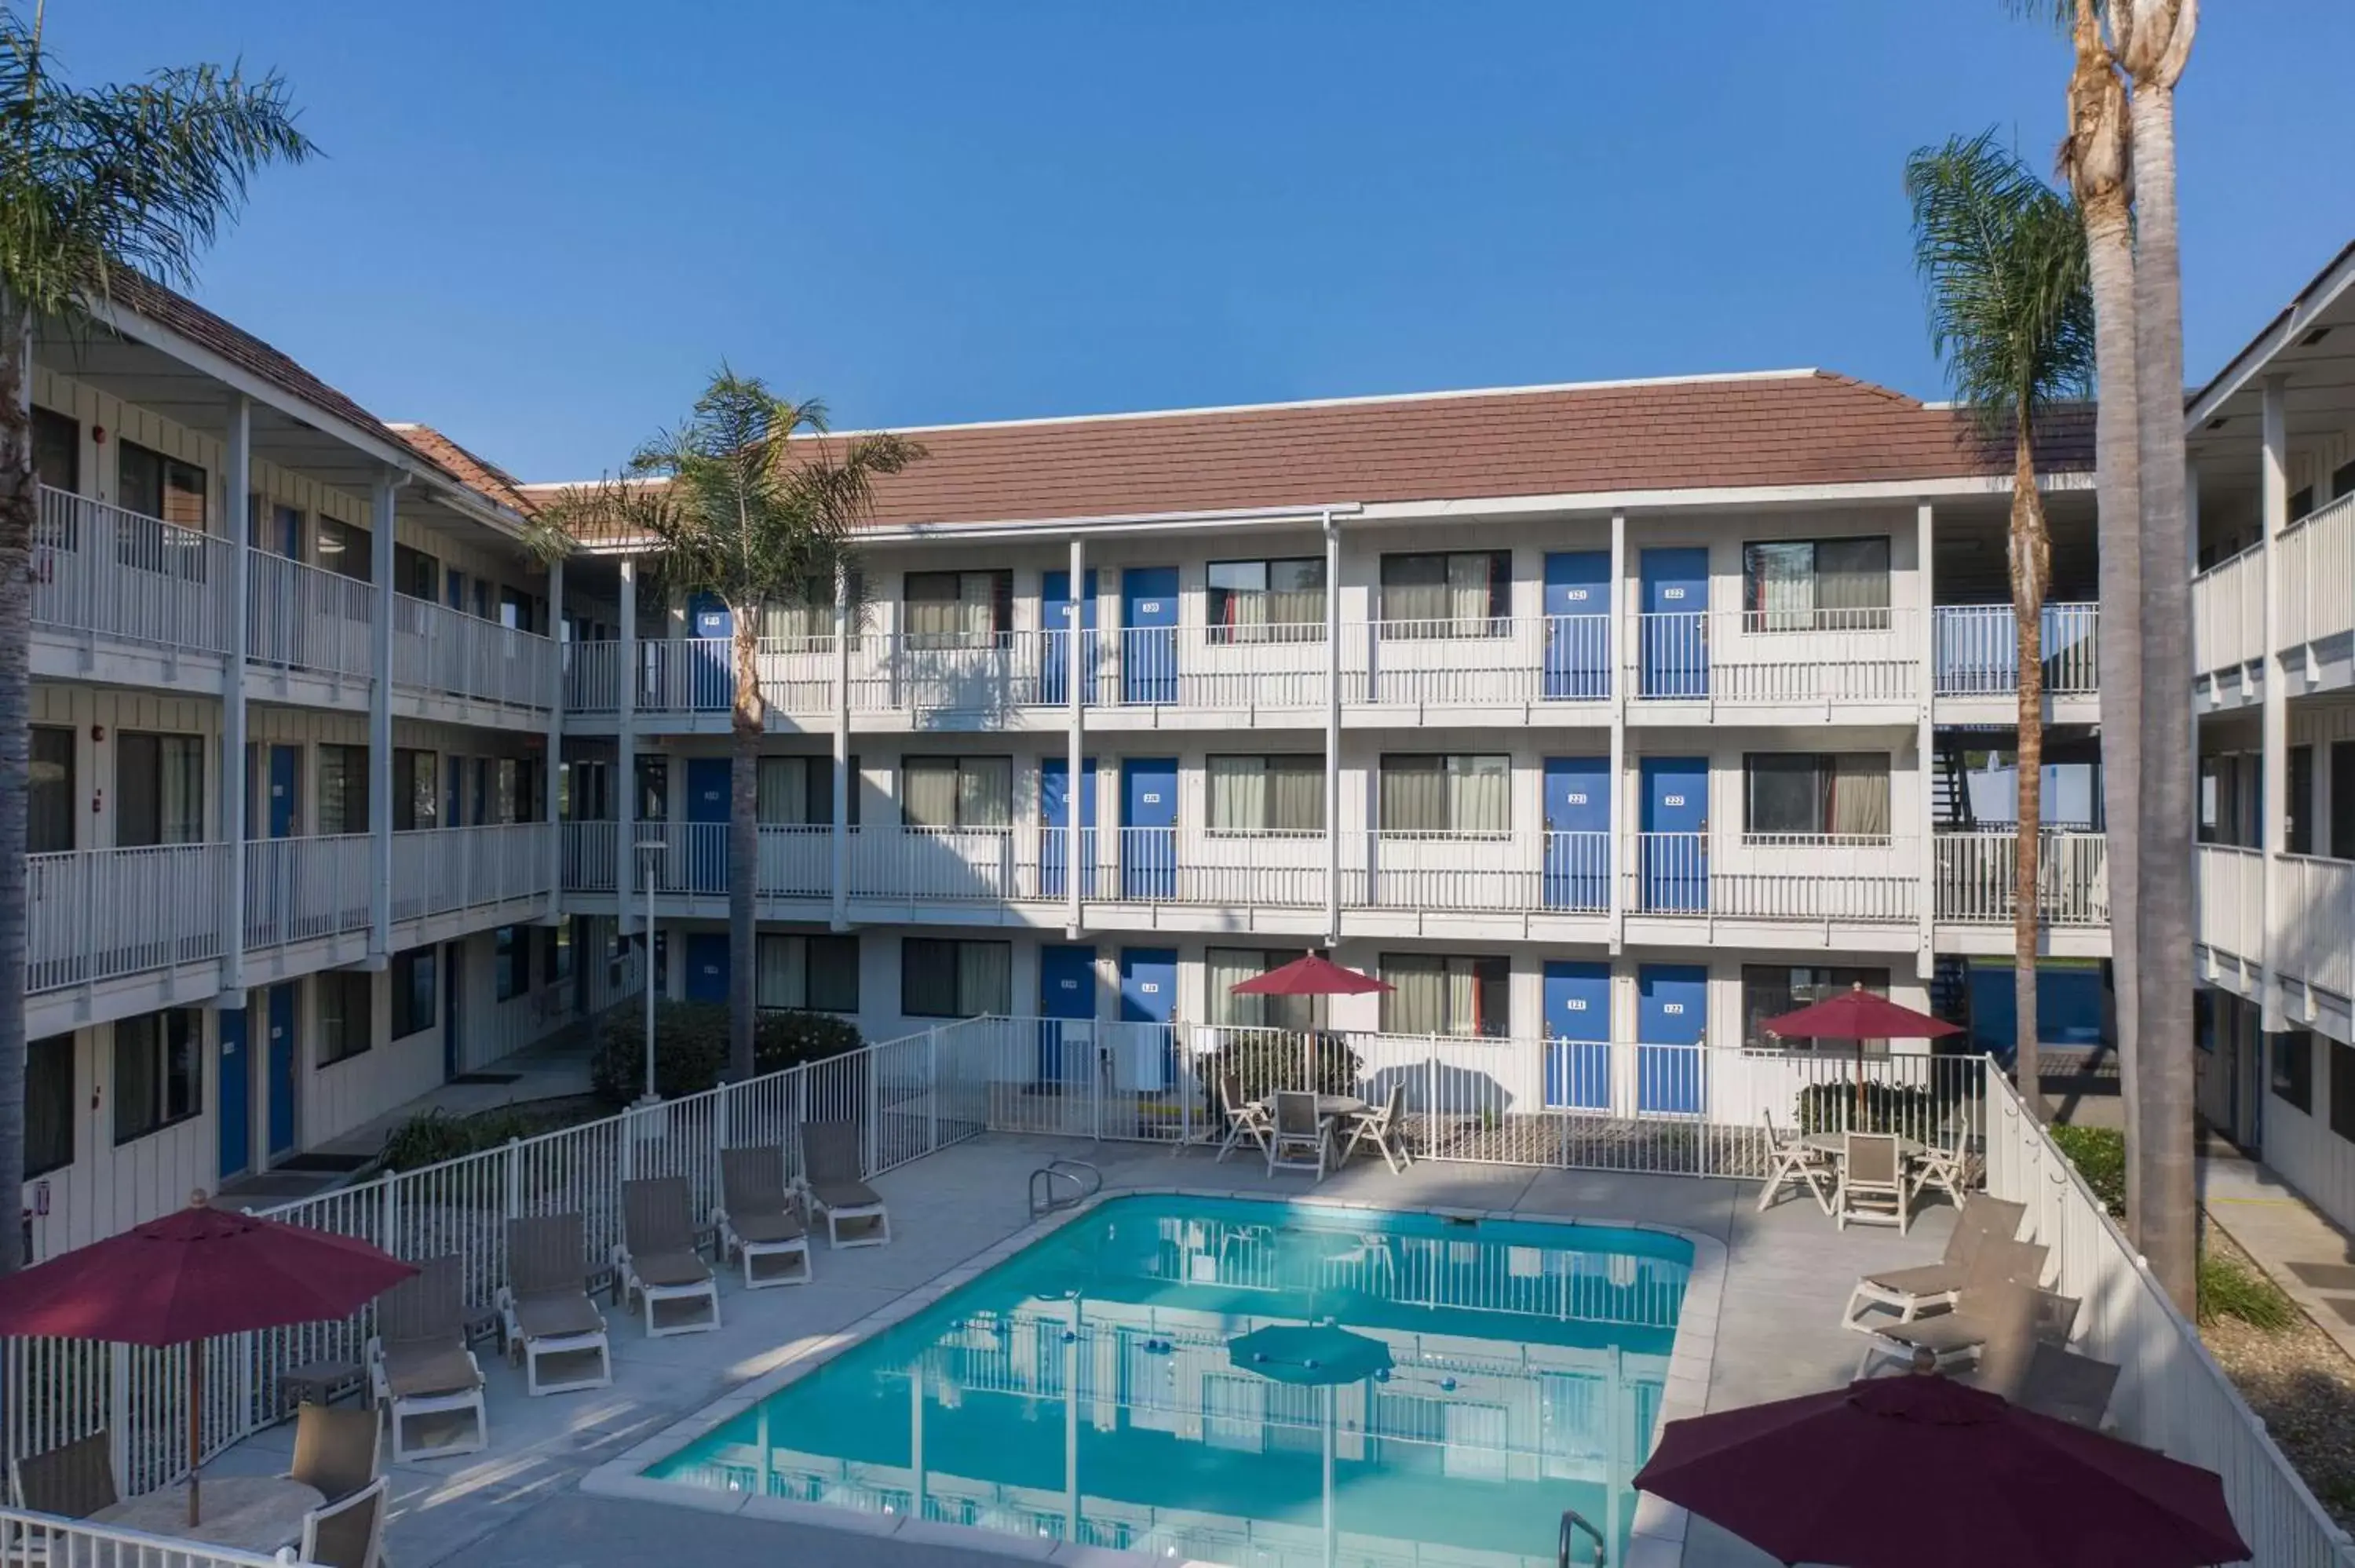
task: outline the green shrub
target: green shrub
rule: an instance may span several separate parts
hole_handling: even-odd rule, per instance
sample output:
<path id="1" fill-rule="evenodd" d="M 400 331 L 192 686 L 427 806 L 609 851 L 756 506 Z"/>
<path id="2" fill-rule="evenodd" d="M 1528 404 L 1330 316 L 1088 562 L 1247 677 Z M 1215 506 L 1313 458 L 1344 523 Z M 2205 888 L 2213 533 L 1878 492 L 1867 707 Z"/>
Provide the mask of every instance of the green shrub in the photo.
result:
<path id="1" fill-rule="evenodd" d="M 2294 1303 L 2269 1277 L 2238 1259 L 2202 1249 L 2199 1258 L 2197 1280 L 2197 1310 L 2200 1322 L 2212 1323 L 2222 1318 L 2234 1318 L 2263 1331 L 2277 1332 L 2289 1328 L 2298 1315 Z"/>
<path id="2" fill-rule="evenodd" d="M 378 1156 L 378 1163 L 390 1171 L 404 1171 L 471 1155 L 543 1130 L 542 1119 L 517 1107 L 505 1107 L 460 1118 L 438 1107 L 412 1117 L 389 1130 Z"/>
<path id="3" fill-rule="evenodd" d="M 2096 1197 L 2114 1218 L 2124 1218 L 2126 1188 L 2126 1153 L 2123 1133 L 2116 1129 L 2056 1124 L 2048 1129 L 2054 1143 L 2076 1168 Z"/>
<path id="4" fill-rule="evenodd" d="M 719 1003 L 664 1001 L 656 1003 L 656 1091 L 668 1100 L 713 1088 L 720 1081 L 729 1059 L 729 1009 Z M 755 1071 L 763 1075 L 858 1050 L 864 1041 L 855 1025 L 832 1014 L 764 1010 L 755 1022 Z M 643 1093 L 645 1071 L 643 1020 L 636 1009 L 622 1010 L 608 1019 L 591 1062 L 591 1085 L 597 1096 L 610 1105 L 623 1107 Z"/>
<path id="5" fill-rule="evenodd" d="M 1958 1104 L 1977 1097 L 1977 1075 L 1959 1075 L 1934 1089 L 1869 1081 L 1863 1085 L 1860 1120 L 1858 1109 L 1858 1091 L 1854 1081 L 1823 1082 L 1807 1086 L 1798 1094 L 1795 1116 L 1802 1134 L 1850 1130 L 1869 1132 L 1892 1131 L 1913 1138 L 1934 1137 Z"/>
<path id="6" fill-rule="evenodd" d="M 1341 1096 L 1358 1094 L 1362 1060 L 1339 1033 L 1325 1033 L 1253 1032 L 1231 1036 L 1202 1059 L 1200 1075 L 1215 1104 L 1216 1086 L 1230 1073 L 1235 1078 L 1240 1097 L 1247 1101 L 1260 1098 L 1279 1088 L 1299 1088 L 1304 1059 L 1307 1056 L 1316 1093 Z"/>

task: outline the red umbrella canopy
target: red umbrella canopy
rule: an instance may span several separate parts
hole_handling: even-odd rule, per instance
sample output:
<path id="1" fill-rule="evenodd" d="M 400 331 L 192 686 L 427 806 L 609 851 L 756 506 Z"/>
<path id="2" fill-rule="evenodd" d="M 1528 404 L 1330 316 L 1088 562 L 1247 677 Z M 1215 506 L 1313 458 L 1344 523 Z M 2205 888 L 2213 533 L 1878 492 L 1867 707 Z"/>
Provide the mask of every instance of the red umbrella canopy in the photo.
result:
<path id="1" fill-rule="evenodd" d="M 346 1317 L 418 1269 L 365 1242 L 203 1205 L 200 1192 L 191 1206 L 0 1280 L 0 1335 L 65 1337 L 165 1347 L 215 1336 Z"/>
<path id="2" fill-rule="evenodd" d="M 1782 1037 L 1856 1040 L 1938 1038 L 1961 1033 L 1961 1026 L 1894 1003 L 1858 987 L 1833 998 L 1764 1022 L 1763 1028 L 1770 1033 Z"/>
<path id="3" fill-rule="evenodd" d="M 1973 1568 L 1990 1563 L 2014 1568 L 2187 1568 L 2243 1561 L 2252 1553 L 2234 1526 L 2216 1474 L 2085 1429 L 2020 1410 L 2002 1399 L 1933 1373 L 1858 1382 L 1843 1389 L 1673 1422 L 1633 1484 L 1714 1521 L 1781 1561 L 1872 1568 Z"/>
<path id="4" fill-rule="evenodd" d="M 1233 994 L 1293 996 L 1350 995 L 1390 991 L 1394 988 L 1378 979 L 1333 963 L 1320 954 L 1311 953 L 1274 969 L 1231 986 Z"/>

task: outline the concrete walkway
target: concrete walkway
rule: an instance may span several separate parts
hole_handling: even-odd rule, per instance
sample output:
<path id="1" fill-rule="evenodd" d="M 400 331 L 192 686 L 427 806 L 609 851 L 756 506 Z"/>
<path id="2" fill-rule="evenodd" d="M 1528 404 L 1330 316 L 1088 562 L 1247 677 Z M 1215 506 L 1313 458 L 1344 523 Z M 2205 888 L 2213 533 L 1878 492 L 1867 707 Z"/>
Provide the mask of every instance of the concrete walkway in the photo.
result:
<path id="1" fill-rule="evenodd" d="M 611 1312 L 616 1383 L 605 1390 L 530 1400 L 517 1373 L 486 1357 L 492 1446 L 484 1454 L 395 1467 L 387 1554 L 404 1568 L 499 1568 L 523 1561 L 552 1568 L 765 1561 L 921 1568 L 1007 1561 L 956 1549 L 579 1493 L 578 1478 L 710 1402 L 1028 1226 L 1027 1173 L 1055 1155 L 1090 1160 L 1103 1169 L 1108 1191 L 1186 1184 L 1303 1195 L 1310 1183 L 1238 1159 L 1213 1167 L 1207 1154 L 1065 1139 L 992 1137 L 943 1151 L 878 1179 L 893 1213 L 894 1243 L 886 1247 L 818 1253 L 813 1284 L 754 1293 L 723 1287 L 723 1329 L 649 1342 L 636 1320 Z M 1926 1208 L 1905 1237 L 1881 1227 L 1840 1231 L 1803 1196 L 1756 1213 L 1756 1183 L 1423 1162 L 1395 1177 L 1377 1163 L 1359 1162 L 1315 1188 L 1317 1196 L 1668 1224 L 1717 1237 L 1729 1250 L 1707 1405 L 1715 1410 L 1838 1386 L 1849 1378 L 1863 1341 L 1838 1326 L 1839 1307 L 1860 1270 L 1934 1259 L 1951 1225 L 1951 1210 Z M 216 1460 L 212 1474 L 281 1473 L 291 1457 L 292 1426 L 277 1426 Z M 1701 1521 L 1693 1521 L 1685 1560 L 1690 1568 L 1755 1568 L 1770 1560 Z M 1550 1541 L 1532 1553 L 1550 1561 Z"/>
<path id="2" fill-rule="evenodd" d="M 2225 1146 L 2211 1139 L 2198 1166 L 2203 1208 L 2208 1217 L 2247 1252 L 2343 1352 L 2355 1359 L 2355 1240 L 2335 1226 L 2270 1170 L 2241 1155 L 2222 1152 Z"/>

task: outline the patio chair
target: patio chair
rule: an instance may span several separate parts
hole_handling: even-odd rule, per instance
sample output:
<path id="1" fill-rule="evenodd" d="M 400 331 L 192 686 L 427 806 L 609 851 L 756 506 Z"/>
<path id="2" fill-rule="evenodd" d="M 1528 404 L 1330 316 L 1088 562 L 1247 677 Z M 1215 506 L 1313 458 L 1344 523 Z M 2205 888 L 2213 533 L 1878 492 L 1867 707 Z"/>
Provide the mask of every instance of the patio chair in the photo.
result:
<path id="1" fill-rule="evenodd" d="M 801 1190 L 809 1202 L 827 1219 L 829 1246 L 837 1250 L 854 1246 L 887 1245 L 890 1239 L 889 1213 L 882 1198 L 864 1181 L 858 1127 L 848 1122 L 804 1123 L 801 1128 L 804 1176 Z"/>
<path id="2" fill-rule="evenodd" d="M 741 1259 L 747 1289 L 809 1282 L 813 1276 L 813 1260 L 801 1195 L 789 1190 L 783 1177 L 785 1151 L 780 1145 L 725 1149 L 721 1155 L 722 1203 L 712 1214 L 724 1256 Z M 756 1268 L 757 1260 L 779 1260 L 765 1274 Z"/>
<path id="3" fill-rule="evenodd" d="M 1844 1135 L 1844 1153 L 1835 1195 L 1835 1209 L 1841 1231 L 1853 1220 L 1861 1223 L 1895 1223 L 1902 1234 L 1908 1229 L 1911 1192 L 1896 1134 L 1849 1132 Z"/>
<path id="4" fill-rule="evenodd" d="M 11 1467 L 15 1501 L 23 1509 L 68 1519 L 84 1519 L 121 1500 L 114 1472 L 109 1430 L 104 1428 L 48 1451 L 16 1460 Z"/>
<path id="5" fill-rule="evenodd" d="M 1318 1114 L 1316 1096 L 1305 1091 L 1281 1090 L 1273 1096 L 1274 1106 L 1266 1166 L 1270 1175 L 1280 1170 L 1312 1170 L 1319 1181 L 1325 1173 L 1330 1140 L 1327 1127 Z"/>
<path id="6" fill-rule="evenodd" d="M 508 1358 L 525 1367 L 527 1393 L 534 1396 L 608 1386 L 613 1380 L 606 1321 L 589 1298 L 584 1220 L 578 1213 L 509 1220 L 506 1230 L 509 1283 L 500 1290 L 497 1304 Z M 545 1358 L 594 1356 L 595 1370 L 555 1382 L 542 1382 L 541 1362 Z"/>
<path id="7" fill-rule="evenodd" d="M 384 1520 L 389 1494 L 389 1478 L 380 1478 L 353 1495 L 308 1511 L 304 1518 L 299 1562 L 325 1568 L 379 1568 Z"/>
<path id="8" fill-rule="evenodd" d="M 374 1410 L 341 1410 L 307 1403 L 298 1407 L 293 1462 L 287 1478 L 317 1489 L 331 1504 L 362 1489 L 379 1476 L 383 1421 Z"/>
<path id="9" fill-rule="evenodd" d="M 622 1185 L 623 1240 L 614 1247 L 613 1262 L 625 1302 L 634 1294 L 644 1308 L 648 1338 L 716 1330 L 721 1325 L 719 1292 L 713 1271 L 704 1263 L 696 1234 L 688 1182 L 681 1176 L 625 1181 Z M 708 1310 L 665 1325 L 658 1324 L 658 1308 L 666 1303 L 708 1303 Z"/>
<path id="10" fill-rule="evenodd" d="M 1412 1162 L 1402 1136 L 1404 1083 L 1394 1083 L 1381 1106 L 1357 1114 L 1349 1119 L 1348 1143 L 1341 1152 L 1340 1162 L 1345 1164 L 1360 1142 L 1370 1142 L 1394 1174 Z"/>
<path id="11" fill-rule="evenodd" d="M 1266 1107 L 1257 1101 L 1242 1099 L 1237 1076 L 1231 1072 L 1220 1075 L 1218 1084 L 1222 1111 L 1227 1118 L 1228 1129 L 1214 1162 L 1222 1161 L 1240 1143 L 1247 1141 L 1256 1146 L 1264 1158 L 1268 1154 L 1271 1126 Z"/>
<path id="12" fill-rule="evenodd" d="M 1832 1200 L 1826 1181 L 1838 1181 L 1832 1160 L 1805 1141 L 1805 1135 L 1799 1128 L 1777 1129 L 1770 1111 L 1764 1117 L 1770 1145 L 1770 1170 L 1757 1206 L 1759 1212 L 1765 1212 L 1786 1184 L 1801 1184 L 1813 1195 L 1819 1208 L 1828 1214 L 1833 1211 Z"/>
<path id="13" fill-rule="evenodd" d="M 1983 1243 L 1991 1240 L 2010 1241 L 2025 1213 L 2025 1205 L 1976 1193 L 1965 1202 L 1938 1263 L 1887 1270 L 1859 1277 L 1842 1313 L 1845 1325 L 1869 1333 L 1876 1324 L 1869 1315 L 1876 1306 L 1893 1308 L 1899 1321 L 1910 1321 L 1926 1309 L 1948 1307 L 1970 1277 L 1971 1266 Z M 2033 1284 L 2041 1270 L 2043 1248 L 2038 1247 L 2034 1273 L 2021 1283 Z"/>
<path id="14" fill-rule="evenodd" d="M 1969 1114 L 1958 1110 L 1948 1130 L 1948 1142 L 1930 1145 L 1920 1160 L 1915 1181 L 1915 1193 L 1934 1186 L 1945 1192 L 1950 1201 L 1959 1207 L 1966 1206 L 1983 1174 L 1980 1157 L 1971 1147 L 1974 1130 Z"/>
<path id="15" fill-rule="evenodd" d="M 1859 1361 L 1856 1376 L 1864 1377 L 1878 1358 L 1911 1363 L 1917 1351 L 1928 1351 L 1936 1369 L 1986 1360 L 1991 1377 L 2005 1381 L 2019 1375 L 2012 1368 L 2025 1365 L 2037 1342 L 2065 1347 L 2081 1303 L 2009 1278 L 1981 1279 L 1964 1288 L 1950 1311 L 1874 1330 Z"/>
<path id="16" fill-rule="evenodd" d="M 488 1444 L 483 1373 L 466 1341 L 461 1259 L 453 1254 L 424 1261 L 418 1274 L 398 1284 L 378 1299 L 378 1333 L 368 1345 L 368 1360 L 372 1397 L 387 1413 L 394 1462 L 474 1452 Z M 418 1448 L 408 1446 L 406 1424 L 414 1417 L 461 1413 L 472 1415 L 468 1431 Z"/>
<path id="17" fill-rule="evenodd" d="M 2033 1349 L 2026 1372 L 2015 1391 L 1998 1390 L 2021 1408 L 2091 1430 L 2103 1429 L 2109 1400 L 2121 1373 L 2120 1366 L 2040 1341 Z"/>

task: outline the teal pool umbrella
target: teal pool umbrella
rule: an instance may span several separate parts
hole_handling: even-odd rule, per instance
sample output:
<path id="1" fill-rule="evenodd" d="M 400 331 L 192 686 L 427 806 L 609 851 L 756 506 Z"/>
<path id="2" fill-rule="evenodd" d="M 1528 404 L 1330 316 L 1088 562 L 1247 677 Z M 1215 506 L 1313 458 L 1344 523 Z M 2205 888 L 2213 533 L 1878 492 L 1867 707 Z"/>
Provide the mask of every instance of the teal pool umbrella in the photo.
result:
<path id="1" fill-rule="evenodd" d="M 1392 1360 L 1388 1344 L 1329 1324 L 1273 1326 L 1258 1330 L 1229 1341 L 1231 1364 L 1284 1383 L 1299 1386 L 1328 1386 L 1357 1382 L 1391 1369 Z"/>

